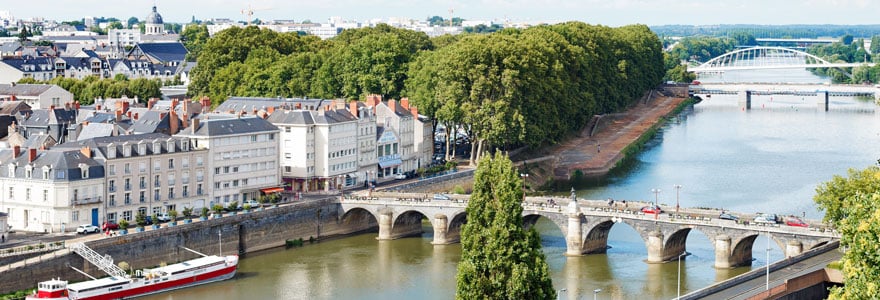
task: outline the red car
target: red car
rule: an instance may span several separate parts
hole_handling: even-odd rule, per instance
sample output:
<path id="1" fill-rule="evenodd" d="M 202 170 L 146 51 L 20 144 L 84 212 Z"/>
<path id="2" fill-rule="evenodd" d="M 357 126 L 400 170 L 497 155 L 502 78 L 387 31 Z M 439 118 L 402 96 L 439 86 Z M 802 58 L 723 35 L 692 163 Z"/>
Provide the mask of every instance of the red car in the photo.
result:
<path id="1" fill-rule="evenodd" d="M 101 227 L 102 231 L 113 230 L 117 230 L 119 229 L 119 225 L 113 222 L 104 222 Z"/>
<path id="2" fill-rule="evenodd" d="M 785 224 L 789 226 L 802 227 L 809 227 L 809 225 L 798 218 L 790 217 L 791 218 L 787 218 Z"/>
<path id="3" fill-rule="evenodd" d="M 641 212 L 642 212 L 646 214 L 658 214 L 663 213 L 662 209 L 658 206 L 646 206 L 641 208 Z"/>

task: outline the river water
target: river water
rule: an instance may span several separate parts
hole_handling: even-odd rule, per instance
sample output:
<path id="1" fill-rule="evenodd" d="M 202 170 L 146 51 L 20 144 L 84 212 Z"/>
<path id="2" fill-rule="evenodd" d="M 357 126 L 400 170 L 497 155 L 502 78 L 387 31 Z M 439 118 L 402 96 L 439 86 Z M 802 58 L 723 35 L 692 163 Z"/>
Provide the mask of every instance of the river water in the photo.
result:
<path id="1" fill-rule="evenodd" d="M 589 199 L 654 200 L 652 189 L 659 189 L 658 202 L 674 205 L 677 198 L 682 207 L 716 207 L 743 212 L 769 212 L 822 218 L 811 200 L 816 186 L 851 168 L 864 168 L 875 163 L 880 156 L 880 119 L 876 113 L 864 113 L 877 107 L 871 100 L 832 97 L 831 112 L 816 110 L 815 100 L 808 97 L 754 96 L 751 111 L 740 111 L 735 96 L 716 95 L 684 111 L 665 126 L 642 154 L 614 174 L 578 190 L 578 196 Z M 460 245 L 432 246 L 431 227 L 426 227 L 424 236 L 390 241 L 376 241 L 374 233 L 343 238 L 289 250 L 275 250 L 248 256 L 241 260 L 239 274 L 232 280 L 151 296 L 146 299 L 450 299 L 454 297 L 456 266 L 460 256 Z M 687 250 L 691 255 L 680 263 L 646 264 L 646 246 L 633 229 L 624 224 L 614 226 L 610 232 L 608 253 L 578 257 L 564 257 L 565 241 L 558 227 L 542 219 L 536 226 L 542 234 L 543 248 L 552 272 L 553 282 L 562 299 L 591 299 L 596 289 L 602 289 L 595 296 L 599 299 L 671 299 L 677 295 L 678 271 L 681 267 L 681 292 L 686 293 L 765 265 L 768 245 L 762 235 L 753 247 L 753 266 L 726 270 L 713 269 L 714 251 L 707 237 L 695 229 L 688 235 Z M 783 82 L 820 82 L 824 80 L 803 71 L 786 70 Z M 730 81 L 737 75 L 744 81 L 761 81 L 754 78 L 773 78 L 780 71 L 763 71 L 750 76 L 728 73 L 716 81 Z M 769 253 L 771 262 L 783 258 L 782 250 L 772 242 Z M 673 185 L 682 185 L 677 195 Z M 704 82 L 711 82 L 714 78 L 700 78 Z"/>

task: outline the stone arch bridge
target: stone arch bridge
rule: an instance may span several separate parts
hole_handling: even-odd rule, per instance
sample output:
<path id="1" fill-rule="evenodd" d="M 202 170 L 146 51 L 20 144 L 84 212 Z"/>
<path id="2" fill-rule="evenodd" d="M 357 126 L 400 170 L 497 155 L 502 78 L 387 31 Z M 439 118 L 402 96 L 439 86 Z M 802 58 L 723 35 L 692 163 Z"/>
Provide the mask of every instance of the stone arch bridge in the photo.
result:
<path id="1" fill-rule="evenodd" d="M 615 224 L 625 224 L 636 230 L 647 246 L 647 263 L 660 263 L 676 260 L 686 251 L 686 240 L 691 230 L 697 230 L 705 234 L 714 245 L 716 268 L 729 268 L 752 264 L 752 249 L 759 234 L 767 235 L 790 257 L 839 239 L 839 234 L 832 230 L 815 227 L 806 228 L 781 225 L 758 225 L 718 219 L 719 211 L 711 210 L 683 208 L 678 213 L 646 214 L 640 212 L 639 208 L 650 204 L 644 202 L 609 205 L 607 201 L 556 197 L 527 197 L 523 203 L 523 215 L 526 226 L 532 225 L 540 218 L 546 218 L 556 224 L 565 237 L 567 246 L 566 255 L 574 256 L 606 252 L 609 231 Z M 340 198 L 342 213 L 338 221 L 343 223 L 371 218 L 377 220 L 379 228 L 377 240 L 388 240 L 422 234 L 422 218 L 429 219 L 434 231 L 433 245 L 459 242 L 461 227 L 467 222 L 466 211 L 468 195 L 446 195 L 443 200 L 428 194 L 404 193 L 373 193 L 369 195 L 347 195 Z M 745 219 L 753 216 L 733 213 Z M 811 224 L 819 224 L 813 221 L 804 220 Z M 663 207 L 664 211 L 669 211 L 670 207 Z"/>

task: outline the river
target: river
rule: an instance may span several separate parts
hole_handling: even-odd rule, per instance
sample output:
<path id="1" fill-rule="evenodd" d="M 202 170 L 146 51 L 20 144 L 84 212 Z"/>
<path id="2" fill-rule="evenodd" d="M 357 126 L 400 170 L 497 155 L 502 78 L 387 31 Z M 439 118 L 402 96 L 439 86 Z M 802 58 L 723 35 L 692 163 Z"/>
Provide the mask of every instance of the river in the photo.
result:
<path id="1" fill-rule="evenodd" d="M 869 100 L 833 97 L 830 112 L 818 111 L 814 100 L 802 97 L 764 96 L 753 97 L 752 111 L 744 112 L 737 107 L 736 96 L 716 95 L 685 110 L 662 129 L 643 152 L 616 173 L 578 190 L 578 196 L 589 199 L 654 200 L 652 189 L 659 189 L 658 202 L 674 205 L 677 198 L 682 207 L 718 207 L 741 212 L 769 212 L 822 218 L 811 200 L 817 185 L 850 168 L 864 168 L 876 163 L 880 152 L 880 120 L 876 113 L 854 113 L 877 107 Z M 430 244 L 432 230 L 426 226 L 424 236 L 390 241 L 376 241 L 374 233 L 342 238 L 294 249 L 262 252 L 242 259 L 239 274 L 232 280 L 151 296 L 146 299 L 449 299 L 454 297 L 456 266 L 460 256 L 460 245 L 434 246 Z M 625 225 L 615 225 L 609 235 L 609 253 L 566 258 L 564 238 L 558 227 L 542 219 L 536 226 L 542 234 L 544 251 L 551 269 L 554 284 L 562 299 L 589 299 L 595 295 L 597 299 L 671 299 L 677 295 L 679 263 L 649 264 L 644 262 L 647 252 L 644 243 L 633 229 Z M 707 237 L 695 229 L 688 235 L 687 250 L 691 255 L 681 262 L 681 292 L 686 293 L 767 264 L 766 238 L 759 237 L 753 250 L 753 266 L 726 270 L 713 269 L 714 251 Z M 783 82 L 822 82 L 822 78 L 788 70 Z M 753 78 L 771 78 L 777 71 L 770 70 L 744 77 L 743 81 L 760 81 Z M 773 242 L 769 252 L 771 262 L 783 258 L 782 250 Z M 736 74 L 726 74 L 719 81 L 730 81 Z M 677 194 L 674 185 L 682 185 Z M 700 78 L 709 83 L 713 78 Z"/>

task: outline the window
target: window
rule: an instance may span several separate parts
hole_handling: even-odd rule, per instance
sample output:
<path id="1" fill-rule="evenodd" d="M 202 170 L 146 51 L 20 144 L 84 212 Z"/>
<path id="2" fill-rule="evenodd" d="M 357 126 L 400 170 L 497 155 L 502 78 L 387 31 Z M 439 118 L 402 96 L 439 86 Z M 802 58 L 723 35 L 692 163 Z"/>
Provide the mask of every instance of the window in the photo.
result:
<path id="1" fill-rule="evenodd" d="M 159 190 L 158 188 L 154 190 L 154 201 L 156 201 L 160 200 L 160 188 Z"/>
<path id="2" fill-rule="evenodd" d="M 46 202 L 49 200 L 49 191 L 47 190 L 43 190 L 43 201 Z"/>
<path id="3" fill-rule="evenodd" d="M 109 175 L 115 175 L 116 171 L 115 165 L 112 165 L 112 164 L 108 166 L 109 168 Z"/>
<path id="4" fill-rule="evenodd" d="M 285 153 L 285 157 L 286 159 L 290 159 L 292 158 L 291 153 Z"/>
<path id="5" fill-rule="evenodd" d="M 174 194 L 174 188 L 172 187 L 171 186 L 168 190 L 168 199 L 171 200 L 169 199 L 174 199 L 175 195 Z"/>
<path id="6" fill-rule="evenodd" d="M 239 171 L 239 167 L 237 166 L 236 166 L 232 168 L 232 172 L 235 173 L 237 173 Z"/>
<path id="7" fill-rule="evenodd" d="M 160 175 L 155 175 L 154 182 L 154 187 L 159 187 L 160 185 Z"/>
<path id="8" fill-rule="evenodd" d="M 141 176 L 139 179 L 139 183 L 140 189 L 145 189 L 147 185 L 144 176 Z"/>
<path id="9" fill-rule="evenodd" d="M 14 200 L 14 187 L 9 187 L 8 192 L 9 192 L 8 197 L 9 200 Z M 75 200 L 75 197 L 74 198 Z"/>
<path id="10" fill-rule="evenodd" d="M 130 211 L 125 211 L 124 210 L 122 219 L 123 219 L 127 221 L 131 221 L 132 219 L 132 212 Z M 115 217 L 115 213 L 110 214 Z M 111 218 L 111 220 L 114 219 L 116 218 Z"/>
<path id="11" fill-rule="evenodd" d="M 139 194 L 139 201 L 140 203 L 144 203 L 145 201 L 145 191 L 140 191 Z"/>
<path id="12" fill-rule="evenodd" d="M 114 194 L 110 194 L 108 198 L 108 206 L 112 206 L 111 207 L 116 205 L 115 200 L 115 196 Z"/>
<path id="13" fill-rule="evenodd" d="M 220 189 L 220 182 L 215 182 L 214 185 L 214 189 Z"/>
<path id="14" fill-rule="evenodd" d="M 232 185 L 234 187 L 238 187 L 239 185 L 239 180 L 233 180 Z"/>
<path id="15" fill-rule="evenodd" d="M 182 167 L 187 168 L 189 167 L 189 158 L 185 157 L 183 158 L 182 159 Z"/>
<path id="16" fill-rule="evenodd" d="M 169 159 L 168 162 L 169 169 L 173 169 L 174 167 L 174 159 Z"/>
<path id="17" fill-rule="evenodd" d="M 203 159 L 203 157 L 199 156 L 197 157 L 196 158 L 196 165 L 198 166 L 202 166 L 204 162 Z"/>
<path id="18" fill-rule="evenodd" d="M 79 211 L 72 211 L 71 214 L 71 220 L 74 221 L 79 221 Z"/>
<path id="19" fill-rule="evenodd" d="M 130 193 L 125 193 L 124 196 L 124 204 L 127 205 L 131 204 L 131 200 Z"/>
<path id="20" fill-rule="evenodd" d="M 131 170 L 130 163 L 125 163 L 124 166 L 124 173 L 126 174 L 130 174 L 131 172 Z"/>
<path id="21" fill-rule="evenodd" d="M 290 166 L 285 166 L 284 168 L 285 172 L 290 173 L 288 172 L 292 172 L 292 167 Z"/>
<path id="22" fill-rule="evenodd" d="M 166 176 L 168 181 L 168 186 L 173 186 L 175 183 L 175 174 L 171 173 Z"/>
<path id="23" fill-rule="evenodd" d="M 197 192 L 196 190 L 197 195 L 202 195 L 203 193 L 202 184 L 200 183 L 198 184 L 197 185 Z"/>
<path id="24" fill-rule="evenodd" d="M 230 167 L 229 166 L 225 166 L 224 168 L 223 166 L 223 171 L 224 175 L 225 173 L 229 173 L 230 169 Z"/>
<path id="25" fill-rule="evenodd" d="M 108 191 L 111 192 L 115 192 L 115 180 L 109 180 L 108 187 Z"/>
<path id="26" fill-rule="evenodd" d="M 42 175 L 43 173 L 42 179 L 46 180 L 49 179 L 49 171 L 50 171 L 48 167 L 44 167 L 43 170 Z"/>
<path id="27" fill-rule="evenodd" d="M 139 165 L 139 172 L 144 173 L 146 170 L 146 163 L 144 162 L 140 162 Z"/>
<path id="28" fill-rule="evenodd" d="M 204 178 L 203 172 L 202 170 L 198 170 L 196 173 L 197 180 L 198 182 L 202 182 Z"/>
<path id="29" fill-rule="evenodd" d="M 220 174 L 220 170 L 222 170 L 218 167 L 216 168 L 215 169 L 215 175 L 218 174 Z"/>
<path id="30" fill-rule="evenodd" d="M 160 161 L 156 160 L 158 161 L 154 161 L 154 170 L 159 170 L 161 169 L 161 165 Z"/>
<path id="31" fill-rule="evenodd" d="M 188 185 L 184 185 L 182 191 L 182 195 L 183 197 L 187 197 L 189 196 L 188 189 Z"/>
<path id="32" fill-rule="evenodd" d="M 124 187 L 125 191 L 130 191 L 131 189 L 130 178 L 125 178 L 124 181 Z"/>

